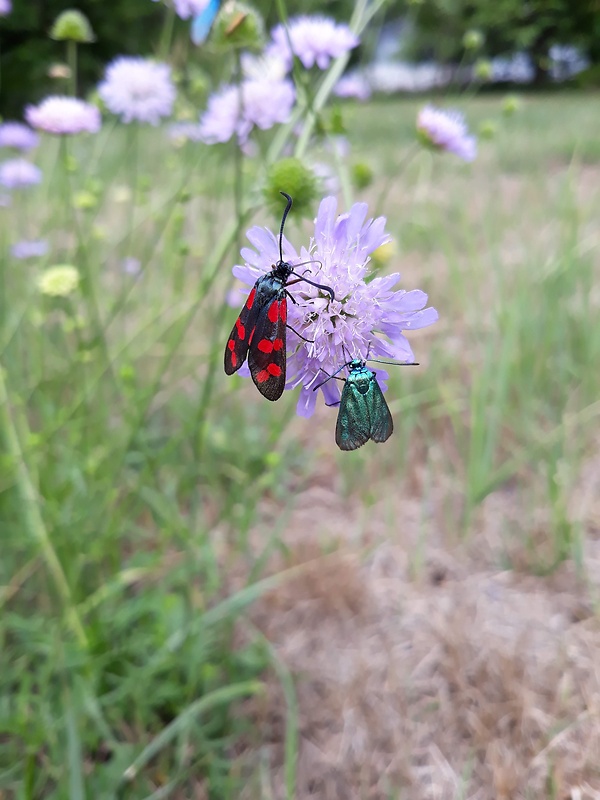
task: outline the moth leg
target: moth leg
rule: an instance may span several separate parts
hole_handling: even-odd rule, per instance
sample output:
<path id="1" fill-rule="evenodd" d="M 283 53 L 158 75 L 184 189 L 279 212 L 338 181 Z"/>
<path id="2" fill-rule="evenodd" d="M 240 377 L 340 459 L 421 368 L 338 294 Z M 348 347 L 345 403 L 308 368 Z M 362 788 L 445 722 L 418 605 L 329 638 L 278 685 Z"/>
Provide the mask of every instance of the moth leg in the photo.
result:
<path id="1" fill-rule="evenodd" d="M 286 327 L 292 331 L 300 338 L 304 340 L 305 342 L 314 343 L 315 340 L 312 340 L 308 339 L 301 334 L 297 331 L 291 326 L 287 324 L 286 323 Z"/>

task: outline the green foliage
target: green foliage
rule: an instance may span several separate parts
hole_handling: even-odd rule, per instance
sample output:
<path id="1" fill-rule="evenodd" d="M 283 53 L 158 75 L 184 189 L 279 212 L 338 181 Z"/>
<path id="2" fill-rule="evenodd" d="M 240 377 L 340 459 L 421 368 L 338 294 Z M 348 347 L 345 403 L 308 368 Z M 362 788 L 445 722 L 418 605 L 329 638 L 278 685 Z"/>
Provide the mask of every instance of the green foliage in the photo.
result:
<path id="1" fill-rule="evenodd" d="M 48 71 L 52 64 L 64 60 L 64 45 L 49 38 L 56 19 L 65 9 L 65 0 L 47 0 L 43 3 L 16 2 L 10 15 L 2 19 L 2 48 L 0 54 L 0 66 L 2 77 L 2 91 L 0 95 L 0 113 L 6 117 L 14 116 L 19 117 L 25 104 L 36 101 L 49 93 L 64 93 L 64 88 L 48 77 Z M 77 10 L 87 18 L 97 38 L 96 42 L 81 45 L 79 52 L 79 93 L 85 93 L 99 80 L 105 63 L 120 54 L 153 54 L 156 50 L 163 21 L 164 9 L 162 5 L 145 0 L 122 0 L 108 4 L 102 0 L 79 0 Z"/>
<path id="2" fill-rule="evenodd" d="M 440 61 L 459 61 L 466 51 L 472 50 L 471 32 L 476 31 L 484 37 L 483 50 L 488 57 L 527 50 L 532 56 L 540 77 L 546 73 L 549 48 L 554 44 L 567 44 L 579 46 L 594 61 L 598 56 L 598 42 L 600 34 L 600 18 L 595 0 L 583 0 L 575 4 L 568 0 L 535 0 L 525 3 L 520 0 L 497 0 L 493 3 L 486 0 L 423 0 L 411 13 L 416 32 L 412 47 L 415 52 L 432 51 Z"/>

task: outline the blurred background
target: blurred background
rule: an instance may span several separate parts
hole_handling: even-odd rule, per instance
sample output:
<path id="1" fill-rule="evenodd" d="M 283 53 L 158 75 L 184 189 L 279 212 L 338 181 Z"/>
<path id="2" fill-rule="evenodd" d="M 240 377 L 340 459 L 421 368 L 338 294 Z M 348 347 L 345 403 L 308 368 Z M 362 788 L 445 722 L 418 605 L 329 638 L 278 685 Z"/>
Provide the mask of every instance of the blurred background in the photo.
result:
<path id="1" fill-rule="evenodd" d="M 202 1 L 0 2 L 0 798 L 265 798 L 478 798 L 600 798 L 600 425 L 600 262 L 600 8 L 596 0 L 452 0 L 212 3 Z M 371 253 L 370 276 L 401 273 L 401 289 L 426 291 L 440 321 L 407 334 L 420 368 L 391 370 L 387 398 L 396 428 L 389 441 L 342 453 L 333 441 L 337 410 L 319 402 L 312 420 L 296 415 L 297 389 L 269 404 L 247 379 L 222 373 L 223 348 L 244 299 L 231 273 L 253 225 L 279 230 L 282 188 L 295 198 L 285 234 L 298 250 L 309 245 L 320 200 L 334 194 L 341 214 L 357 202 L 368 203 L 368 217 L 384 216 L 391 241 Z M 290 108 L 258 109 L 245 139 L 215 97 L 253 77 L 290 87 Z M 273 53 L 275 25 L 300 31 L 299 15 L 318 16 L 322 36 L 309 37 L 285 70 L 244 59 Z M 141 72 L 110 73 L 120 56 L 143 58 Z M 427 105 L 442 112 L 441 130 L 422 123 Z M 468 155 L 452 144 L 452 136 L 471 142 Z M 52 114 L 45 101 L 67 97 Z"/>

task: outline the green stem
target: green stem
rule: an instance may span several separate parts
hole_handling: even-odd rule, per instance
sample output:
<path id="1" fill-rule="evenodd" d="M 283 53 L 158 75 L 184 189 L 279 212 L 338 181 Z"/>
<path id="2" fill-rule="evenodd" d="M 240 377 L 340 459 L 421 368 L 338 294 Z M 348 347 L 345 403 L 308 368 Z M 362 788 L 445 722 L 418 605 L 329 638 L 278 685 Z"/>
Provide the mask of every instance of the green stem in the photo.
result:
<path id="1" fill-rule="evenodd" d="M 70 93 L 74 98 L 77 94 L 77 71 L 78 67 L 77 62 L 77 42 L 71 39 L 67 40 L 67 63 L 70 70 L 69 85 Z"/>
<path id="2" fill-rule="evenodd" d="M 330 95 L 345 69 L 350 57 L 350 53 L 345 53 L 334 61 L 329 71 L 325 76 L 316 94 L 311 108 L 307 109 L 304 126 L 297 143 L 294 155 L 301 160 L 307 149 L 319 113 L 325 105 Z M 368 0 L 358 0 L 350 24 L 351 30 L 359 36 L 372 18 L 386 2 L 386 0 L 378 0 L 368 9 Z"/>
<path id="3" fill-rule="evenodd" d="M 166 60 L 169 53 L 173 37 L 174 23 L 176 14 L 173 6 L 168 6 L 166 12 L 158 50 L 158 58 L 163 61 Z"/>
<path id="4" fill-rule="evenodd" d="M 25 529 L 30 536 L 39 546 L 58 593 L 64 605 L 65 616 L 68 624 L 81 646 L 87 649 L 88 644 L 85 632 L 74 605 L 67 579 L 42 518 L 39 498 L 24 456 L 9 403 L 6 381 L 6 372 L 0 364 L 0 428 L 2 432 L 6 451 L 14 464 L 16 472 L 15 477 L 17 489 L 21 500 L 21 507 Z M 21 423 L 28 434 L 28 429 L 25 419 Z"/>

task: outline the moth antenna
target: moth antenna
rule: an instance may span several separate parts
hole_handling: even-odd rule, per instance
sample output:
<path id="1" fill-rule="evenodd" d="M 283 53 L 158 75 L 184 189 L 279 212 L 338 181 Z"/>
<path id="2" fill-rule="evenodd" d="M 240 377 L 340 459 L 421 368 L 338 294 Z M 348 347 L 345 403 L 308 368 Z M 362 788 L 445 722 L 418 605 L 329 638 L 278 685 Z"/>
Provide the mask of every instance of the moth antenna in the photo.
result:
<path id="1" fill-rule="evenodd" d="M 349 366 L 351 362 L 347 362 L 337 369 L 333 374 L 328 376 L 325 380 L 313 387 L 313 391 L 315 391 L 330 380 L 334 378 L 345 368 Z"/>
<path id="2" fill-rule="evenodd" d="M 418 366 L 420 362 L 391 362 L 375 359 L 369 358 L 368 361 L 373 362 L 396 366 Z"/>
<path id="3" fill-rule="evenodd" d="M 281 190 L 280 193 L 286 198 L 287 202 L 286 208 L 284 210 L 280 228 L 279 241 L 280 258 L 280 262 L 283 263 L 282 244 L 282 240 L 285 222 L 293 203 L 291 196 Z"/>

